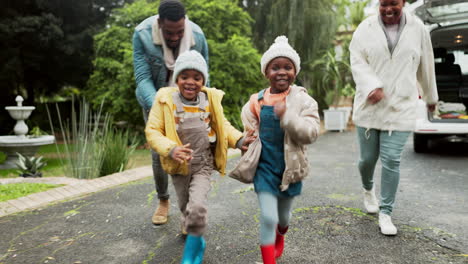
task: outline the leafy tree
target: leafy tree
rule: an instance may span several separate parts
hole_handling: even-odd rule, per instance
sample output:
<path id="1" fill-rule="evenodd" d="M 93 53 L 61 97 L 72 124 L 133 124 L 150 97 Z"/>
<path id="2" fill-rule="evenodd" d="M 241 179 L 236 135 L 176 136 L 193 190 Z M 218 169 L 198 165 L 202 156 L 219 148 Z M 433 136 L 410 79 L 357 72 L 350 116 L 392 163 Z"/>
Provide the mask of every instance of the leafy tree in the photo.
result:
<path id="1" fill-rule="evenodd" d="M 221 89 L 226 93 L 223 99 L 224 112 L 233 125 L 239 128 L 243 128 L 240 118 L 240 113 L 242 106 L 249 100 L 249 95 L 264 88 L 266 84 L 260 70 L 260 60 L 261 56 L 258 51 L 254 48 L 250 38 L 253 21 L 249 14 L 237 5 L 237 1 L 207 0 L 198 0 L 194 1 L 185 1 L 189 17 L 202 28 L 208 40 L 210 55 L 210 70 L 211 86 Z"/>
<path id="2" fill-rule="evenodd" d="M 337 29 L 337 12 L 341 12 L 338 5 L 334 5 L 335 1 L 324 0 L 244 0 L 245 7 L 255 20 L 254 31 L 254 37 L 255 45 L 262 51 L 267 49 L 278 35 L 286 35 L 290 43 L 298 52 L 301 58 L 301 72 L 298 77 L 298 82 L 308 89 L 322 108 L 325 105 L 324 96 L 321 92 L 320 87 L 317 87 L 313 72 L 313 62 L 320 57 L 328 49 L 333 45 L 333 39 Z"/>
<path id="3" fill-rule="evenodd" d="M 124 0 L 82 0 L 78 1 L 66 0 L 35 0 L 13 1 L 2 1 L 2 8 L 0 12 L 0 59 L 2 63 L 0 67 L 0 85 L 7 90 L 9 97 L 21 93 L 26 97 L 27 103 L 32 104 L 34 99 L 42 95 L 50 95 L 58 91 L 65 85 L 81 87 L 85 84 L 91 71 L 91 61 L 93 42 L 92 36 L 97 28 L 102 25 L 110 9 L 123 4 Z"/>
<path id="4" fill-rule="evenodd" d="M 240 118 L 240 114 L 242 107 L 249 99 L 249 95 L 258 91 L 266 87 L 267 83 L 260 70 L 260 55 L 257 50 L 253 48 L 249 38 L 235 35 L 227 41 L 223 43 L 219 43 L 209 40 L 210 54 L 211 57 L 210 70 L 211 81 L 213 86 L 223 90 L 226 94 L 223 99 L 223 105 L 225 114 L 232 124 L 238 128 L 242 128 L 242 124 Z"/>
<path id="5" fill-rule="evenodd" d="M 140 0 L 121 8 L 115 9 L 111 14 L 108 23 L 107 29 L 95 36 L 94 39 L 95 58 L 93 62 L 94 70 L 87 84 L 84 94 L 94 106 L 99 106 L 104 99 L 105 104 L 103 110 L 108 113 L 112 114 L 116 120 L 124 120 L 136 125 L 143 125 L 142 117 L 141 108 L 136 101 L 135 92 L 136 87 L 133 72 L 132 44 L 131 39 L 135 26 L 147 17 L 154 15 L 159 3 L 155 2 L 150 3 Z"/>
<path id="6" fill-rule="evenodd" d="M 349 88 L 351 75 L 350 69 L 349 60 L 342 60 L 338 59 L 334 48 L 330 48 L 323 56 L 313 62 L 312 66 L 315 76 L 316 86 L 325 91 L 325 95 L 323 99 L 325 100 L 327 105 L 333 105 L 337 106 L 339 100 L 342 95 L 345 88 Z"/>
<path id="7" fill-rule="evenodd" d="M 325 102 L 327 106 L 338 106 L 339 100 L 341 96 L 354 96 L 355 89 L 355 85 L 353 80 L 349 63 L 350 57 L 349 45 L 354 31 L 361 22 L 366 18 L 364 10 L 370 1 L 368 0 L 359 1 L 339 0 L 335 0 L 335 5 L 339 6 L 339 13 L 343 15 L 337 20 L 338 24 L 338 31 L 334 38 L 334 42 L 335 46 L 331 47 L 319 58 L 313 62 L 313 77 L 315 81 L 314 86 L 320 93 L 324 95 Z"/>
<path id="8" fill-rule="evenodd" d="M 367 5 L 369 4 L 370 0 L 364 0 L 366 1 L 362 1 L 351 3 L 349 5 L 349 18 L 346 20 L 350 21 L 348 23 L 352 26 L 353 30 L 365 19 L 365 14 L 364 10 Z"/>
<path id="9" fill-rule="evenodd" d="M 254 24 L 252 25 L 253 31 L 253 40 L 256 47 L 261 51 L 266 50 L 271 43 L 270 42 L 273 38 L 267 35 L 272 33 L 268 29 L 268 23 L 267 19 L 270 12 L 270 8 L 276 0 L 247 0 L 243 1 L 240 1 L 239 4 L 241 6 L 250 14 L 254 21 Z"/>
<path id="10" fill-rule="evenodd" d="M 207 39 L 216 41 L 217 42 L 224 42 L 234 35 L 250 37 L 253 20 L 248 13 L 241 8 L 237 6 L 236 1 L 230 0 L 223 1 L 219 0 L 193 0 L 189 1 L 184 1 L 190 19 L 202 27 Z"/>
<path id="11" fill-rule="evenodd" d="M 53 74 L 53 70 L 58 70 L 57 67 L 59 58 L 50 51 L 55 50 L 59 52 L 59 43 L 64 37 L 64 33 L 61 27 L 61 21 L 51 13 L 38 15 L 19 16 L 15 18 L 10 18 L 2 19 L 0 23 L 0 45 L 2 65 L 0 65 L 0 81 L 3 86 L 8 88 L 9 91 L 21 92 L 20 88 L 24 87 L 28 94 L 29 103 L 34 97 L 35 91 L 47 88 L 57 90 L 57 80 L 58 76 Z"/>
<path id="12" fill-rule="evenodd" d="M 102 27 L 111 9 L 133 0 L 24 0 L 18 1 L 6 0 L 1 2 L 0 15 L 0 86 L 3 93 L 0 97 L 0 109 L 13 104 L 16 95 L 21 94 L 25 99 L 25 105 L 36 105 L 43 98 L 62 93 L 64 87 L 75 87 L 80 88 L 85 85 L 92 69 L 93 43 L 93 34 Z M 0 134 L 10 133 L 15 123 L 6 113 L 0 116 Z M 38 108 L 28 122 L 33 122 L 36 116 L 41 115 Z"/>
<path id="13" fill-rule="evenodd" d="M 328 107 L 327 96 L 336 95 L 336 91 L 344 87 L 349 91 L 352 80 L 349 69 L 346 65 L 349 59 L 348 45 L 354 29 L 364 18 L 364 8 L 370 0 L 361 1 L 345 0 L 244 0 L 239 2 L 239 6 L 243 7 L 255 20 L 253 27 L 254 34 L 253 39 L 256 47 L 262 51 L 267 49 L 277 35 L 285 35 L 289 38 L 290 42 L 300 55 L 302 70 L 298 78 L 298 82 L 308 89 L 310 93 L 318 102 L 321 109 Z M 335 52 L 336 46 L 341 47 L 341 52 Z M 337 87 L 332 79 L 340 80 Z"/>
<path id="14" fill-rule="evenodd" d="M 189 18 L 199 25 L 204 31 L 209 44 L 210 58 L 210 71 L 211 85 L 225 91 L 223 102 L 228 119 L 240 128 L 240 111 L 242 104 L 246 102 L 252 92 L 259 90 L 265 86 L 259 67 L 260 55 L 253 46 L 250 39 L 252 18 L 238 6 L 236 1 L 216 0 L 193 0 L 184 2 Z M 141 108 L 138 104 L 135 97 L 135 85 L 133 74 L 131 37 L 135 26 L 148 17 L 157 13 L 158 1 L 150 2 L 140 0 L 113 11 L 108 22 L 108 29 L 95 36 L 95 44 L 96 58 L 93 62 L 94 70 L 90 78 L 85 94 L 94 105 L 99 105 L 103 97 L 107 98 L 104 110 L 114 115 L 116 119 L 125 120 L 133 124 L 143 125 L 143 118 L 135 118 L 141 116 Z"/>

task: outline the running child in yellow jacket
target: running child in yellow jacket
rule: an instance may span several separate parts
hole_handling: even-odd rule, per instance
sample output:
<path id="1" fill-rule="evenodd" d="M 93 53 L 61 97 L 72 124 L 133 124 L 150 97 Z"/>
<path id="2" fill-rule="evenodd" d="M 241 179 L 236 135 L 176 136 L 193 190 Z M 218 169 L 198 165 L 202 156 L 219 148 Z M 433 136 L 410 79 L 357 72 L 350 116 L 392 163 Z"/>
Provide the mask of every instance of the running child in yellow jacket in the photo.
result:
<path id="1" fill-rule="evenodd" d="M 178 199 L 178 203 L 181 213 L 182 233 L 188 233 L 182 260 L 182 264 L 195 263 L 202 263 L 203 256 L 206 243 L 203 237 L 207 223 L 207 195 L 210 190 L 210 178 L 214 169 L 224 175 L 227 161 L 227 147 L 245 149 L 255 138 L 250 136 L 243 137 L 242 133 L 234 128 L 225 117 L 221 103 L 224 92 L 215 88 L 208 88 L 204 86 L 208 77 L 206 60 L 197 52 L 192 50 L 179 55 L 176 61 L 173 76 L 178 87 L 168 87 L 159 89 L 149 115 L 145 131 L 147 140 L 152 149 L 159 153 L 163 169 L 171 176 Z"/>

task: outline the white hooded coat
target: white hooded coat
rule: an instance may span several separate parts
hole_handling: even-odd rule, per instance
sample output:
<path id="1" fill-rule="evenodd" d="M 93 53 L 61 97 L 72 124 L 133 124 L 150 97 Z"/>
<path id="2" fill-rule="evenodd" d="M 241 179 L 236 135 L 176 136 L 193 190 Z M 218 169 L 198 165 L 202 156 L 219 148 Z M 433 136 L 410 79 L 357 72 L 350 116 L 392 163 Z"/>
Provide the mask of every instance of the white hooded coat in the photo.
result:
<path id="1" fill-rule="evenodd" d="M 353 121 L 357 126 L 389 131 L 413 131 L 415 122 L 417 101 L 420 95 L 427 104 L 435 104 L 438 100 L 434 69 L 434 58 L 430 35 L 420 20 L 412 14 L 405 12 L 406 24 L 394 49 L 393 53 L 390 53 L 384 31 L 379 22 L 379 15 L 375 15 L 366 19 L 359 25 L 354 34 L 350 46 L 351 67 L 354 80 L 356 84 L 356 91 L 354 103 Z M 377 88 L 383 88 L 384 98 L 376 104 L 372 105 L 367 100 L 369 93 Z M 418 82 L 421 88 L 421 95 L 418 87 Z"/>

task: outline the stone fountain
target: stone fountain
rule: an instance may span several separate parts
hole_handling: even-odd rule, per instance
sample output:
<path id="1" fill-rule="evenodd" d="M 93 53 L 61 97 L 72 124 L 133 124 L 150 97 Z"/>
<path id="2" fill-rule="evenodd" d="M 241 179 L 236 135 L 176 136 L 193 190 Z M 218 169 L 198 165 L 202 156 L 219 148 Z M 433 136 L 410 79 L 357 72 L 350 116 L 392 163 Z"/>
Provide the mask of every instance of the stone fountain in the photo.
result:
<path id="1" fill-rule="evenodd" d="M 0 136 L 0 151 L 5 153 L 7 157 L 6 161 L 0 165 L 0 169 L 16 168 L 17 152 L 25 156 L 34 156 L 40 146 L 44 145 L 53 144 L 55 140 L 55 137 L 50 135 L 34 136 L 27 135 L 28 128 L 25 122 L 35 108 L 34 106 L 22 106 L 24 99 L 20 96 L 16 97 L 17 106 L 8 106 L 4 108 L 9 112 L 11 117 L 17 121 L 14 130 L 15 136 Z"/>

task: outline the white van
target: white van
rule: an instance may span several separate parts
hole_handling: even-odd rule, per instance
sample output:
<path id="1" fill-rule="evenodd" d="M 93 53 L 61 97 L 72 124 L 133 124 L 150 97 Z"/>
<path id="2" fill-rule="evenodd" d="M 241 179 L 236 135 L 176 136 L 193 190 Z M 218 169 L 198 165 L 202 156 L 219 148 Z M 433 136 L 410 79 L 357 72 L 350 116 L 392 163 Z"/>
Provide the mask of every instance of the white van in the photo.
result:
<path id="1" fill-rule="evenodd" d="M 453 141 L 468 140 L 468 0 L 422 0 L 418 1 L 419 6 L 414 9 L 415 14 L 421 18 L 428 26 L 431 33 L 431 37 L 434 50 L 436 78 L 439 100 L 437 109 L 435 113 L 428 112 L 425 103 L 420 99 L 418 103 L 418 116 L 413 137 L 415 152 L 424 152 L 428 150 L 430 139 L 447 138 Z"/>

